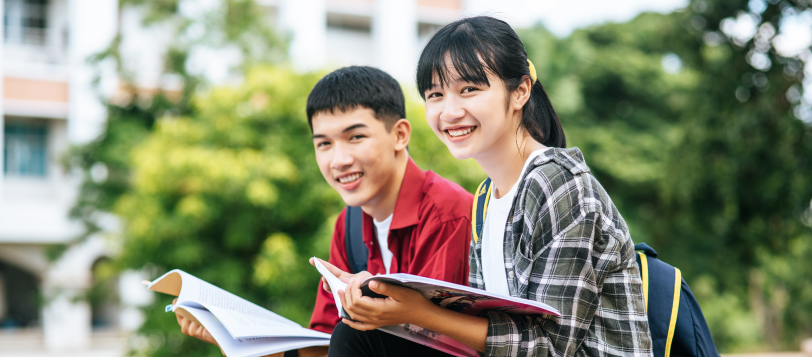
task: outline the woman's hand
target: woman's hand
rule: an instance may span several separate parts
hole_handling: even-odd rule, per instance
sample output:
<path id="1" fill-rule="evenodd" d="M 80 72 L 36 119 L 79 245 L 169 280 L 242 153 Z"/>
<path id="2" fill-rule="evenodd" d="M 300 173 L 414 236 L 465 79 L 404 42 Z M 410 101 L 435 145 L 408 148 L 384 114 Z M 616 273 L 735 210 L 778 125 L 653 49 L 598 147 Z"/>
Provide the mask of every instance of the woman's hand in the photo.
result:
<path id="1" fill-rule="evenodd" d="M 362 295 L 360 288 L 361 283 L 372 275 L 366 271 L 355 275 L 345 272 L 322 260 L 323 265 L 334 275 L 342 281 L 348 284 L 346 291 L 339 291 L 338 293 L 345 311 L 355 320 L 343 319 L 344 323 L 355 329 L 364 331 L 376 329 L 380 327 L 408 323 L 437 332 L 457 340 L 481 352 L 485 352 L 485 343 L 488 331 L 488 318 L 468 315 L 445 309 L 433 304 L 414 289 L 373 281 L 369 283 L 370 290 L 376 293 L 387 296 L 387 298 L 374 298 Z M 322 277 L 324 289 L 330 292 L 330 287 Z M 316 261 L 311 257 L 310 262 L 314 266 Z"/>
<path id="2" fill-rule="evenodd" d="M 362 295 L 360 288 L 361 284 L 366 278 L 359 275 L 350 279 L 347 291 L 339 291 L 345 311 L 350 314 L 354 321 L 343 319 L 344 323 L 358 330 L 366 331 L 376 329 L 380 327 L 408 323 L 420 326 L 424 317 L 429 315 L 433 309 L 440 309 L 414 289 L 373 281 L 368 284 L 373 292 L 387 296 L 387 298 L 374 298 Z"/>

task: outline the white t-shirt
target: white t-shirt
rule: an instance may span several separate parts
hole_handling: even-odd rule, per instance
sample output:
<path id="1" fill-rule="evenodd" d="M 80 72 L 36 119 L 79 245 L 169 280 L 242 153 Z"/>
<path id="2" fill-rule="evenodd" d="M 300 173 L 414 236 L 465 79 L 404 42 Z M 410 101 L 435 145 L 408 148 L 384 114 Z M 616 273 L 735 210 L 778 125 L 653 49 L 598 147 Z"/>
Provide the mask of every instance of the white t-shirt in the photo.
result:
<path id="1" fill-rule="evenodd" d="M 383 222 L 379 222 L 373 218 L 373 222 L 376 229 L 376 233 L 379 245 L 381 249 L 381 253 L 387 274 L 391 273 L 390 272 L 390 268 L 393 256 L 393 253 L 389 250 L 388 245 L 388 236 L 393 216 L 394 215 L 389 215 Z"/>
<path id="2" fill-rule="evenodd" d="M 486 291 L 510 297 L 504 260 L 504 239 L 507 222 L 514 198 L 519 185 L 518 179 L 509 191 L 500 198 L 495 198 L 496 190 L 492 188 L 482 233 L 482 270 Z M 546 150 L 546 148 L 533 151 L 524 164 L 521 172 L 523 173 L 532 160 Z"/>

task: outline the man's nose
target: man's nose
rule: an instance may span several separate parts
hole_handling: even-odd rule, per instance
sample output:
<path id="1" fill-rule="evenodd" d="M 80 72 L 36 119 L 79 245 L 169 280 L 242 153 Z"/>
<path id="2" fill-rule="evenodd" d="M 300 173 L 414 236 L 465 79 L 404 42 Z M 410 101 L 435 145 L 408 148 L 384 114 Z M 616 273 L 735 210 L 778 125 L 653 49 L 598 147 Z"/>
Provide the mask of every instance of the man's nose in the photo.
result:
<path id="1" fill-rule="evenodd" d="M 338 170 L 343 170 L 350 166 L 354 163 L 354 158 L 349 149 L 346 145 L 340 143 L 336 143 L 334 147 L 333 153 L 333 157 L 331 163 L 331 168 Z"/>

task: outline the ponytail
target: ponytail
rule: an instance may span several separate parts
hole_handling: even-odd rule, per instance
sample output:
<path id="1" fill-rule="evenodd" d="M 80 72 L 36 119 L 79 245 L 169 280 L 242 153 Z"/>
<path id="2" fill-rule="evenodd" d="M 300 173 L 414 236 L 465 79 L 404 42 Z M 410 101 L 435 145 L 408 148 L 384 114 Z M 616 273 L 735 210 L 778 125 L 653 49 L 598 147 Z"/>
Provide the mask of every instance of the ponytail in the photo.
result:
<path id="1" fill-rule="evenodd" d="M 566 140 L 561 123 L 545 90 L 540 82 L 537 79 L 531 88 L 530 97 L 528 101 L 523 108 L 522 113 L 521 126 L 537 141 L 548 147 L 566 148 Z"/>

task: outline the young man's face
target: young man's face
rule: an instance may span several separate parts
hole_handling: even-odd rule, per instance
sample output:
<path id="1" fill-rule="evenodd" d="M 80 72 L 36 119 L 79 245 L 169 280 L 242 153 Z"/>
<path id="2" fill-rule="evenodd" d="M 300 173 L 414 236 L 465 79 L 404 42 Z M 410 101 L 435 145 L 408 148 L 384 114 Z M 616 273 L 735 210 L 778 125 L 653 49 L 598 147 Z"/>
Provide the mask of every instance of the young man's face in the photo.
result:
<path id="1" fill-rule="evenodd" d="M 375 117 L 375 112 L 367 108 L 360 108 L 347 112 L 335 111 L 317 113 L 312 117 L 313 141 L 317 162 L 321 172 L 329 184 L 339 193 L 346 204 L 352 206 L 359 206 L 373 204 L 380 198 L 382 191 L 386 191 L 395 179 L 396 171 L 395 152 L 404 149 L 397 137 L 396 130 L 387 130 L 384 123 Z"/>

